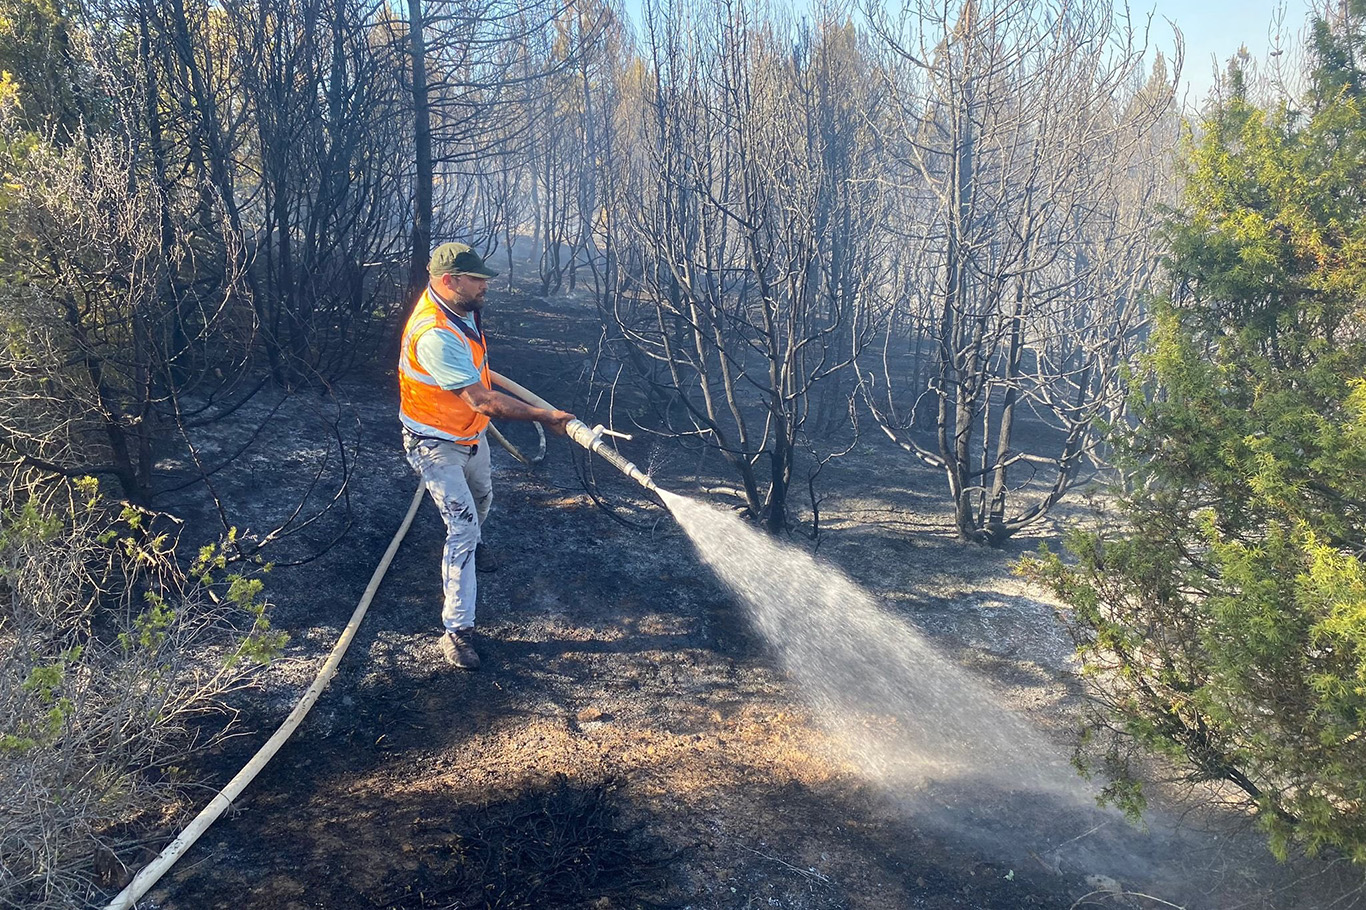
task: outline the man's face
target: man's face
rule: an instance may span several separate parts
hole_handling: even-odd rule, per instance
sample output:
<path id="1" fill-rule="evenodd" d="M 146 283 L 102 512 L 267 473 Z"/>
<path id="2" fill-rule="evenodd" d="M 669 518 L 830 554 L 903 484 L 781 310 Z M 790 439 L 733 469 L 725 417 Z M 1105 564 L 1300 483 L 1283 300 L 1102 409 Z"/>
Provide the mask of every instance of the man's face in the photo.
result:
<path id="1" fill-rule="evenodd" d="M 470 312 L 477 312 L 483 309 L 485 302 L 485 297 L 489 282 L 488 278 L 462 274 L 448 274 L 442 277 L 446 287 L 451 293 L 454 302 Z"/>

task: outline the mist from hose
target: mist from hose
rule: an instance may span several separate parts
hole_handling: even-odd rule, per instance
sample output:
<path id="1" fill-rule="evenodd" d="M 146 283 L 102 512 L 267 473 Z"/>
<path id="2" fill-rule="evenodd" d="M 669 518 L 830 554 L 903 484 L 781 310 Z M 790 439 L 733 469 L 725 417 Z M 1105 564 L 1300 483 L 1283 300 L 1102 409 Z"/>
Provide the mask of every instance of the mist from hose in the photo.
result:
<path id="1" fill-rule="evenodd" d="M 864 775 L 900 795 L 932 783 L 952 783 L 956 790 L 987 778 L 996 789 L 1037 791 L 1078 803 L 1092 802 L 1067 763 L 1024 719 L 1002 706 L 987 687 L 933 648 L 905 620 L 885 608 L 838 569 L 768 535 L 736 515 L 657 487 L 645 473 L 603 442 L 603 431 L 574 420 L 566 427 L 567 436 L 661 498 L 712 572 L 741 599 L 753 622 L 827 729 L 833 732 Z"/>
<path id="2" fill-rule="evenodd" d="M 661 489 L 661 497 L 708 566 L 739 598 L 755 625 L 828 730 L 836 734 L 864 775 L 900 793 L 931 783 L 989 777 L 996 788 L 1078 793 L 1077 780 L 1057 751 L 1018 716 L 999 704 L 987 687 L 938 652 L 903 619 L 877 603 L 872 596 L 835 567 L 770 536 L 738 516 Z"/>

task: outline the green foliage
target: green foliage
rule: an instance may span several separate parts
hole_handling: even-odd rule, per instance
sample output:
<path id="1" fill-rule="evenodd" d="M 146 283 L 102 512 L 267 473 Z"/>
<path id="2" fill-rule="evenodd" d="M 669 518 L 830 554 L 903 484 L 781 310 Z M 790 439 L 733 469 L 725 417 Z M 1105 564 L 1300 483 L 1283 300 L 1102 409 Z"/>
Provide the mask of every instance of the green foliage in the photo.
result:
<path id="1" fill-rule="evenodd" d="M 104 100 L 92 91 L 93 84 L 82 46 L 82 34 L 75 18 L 76 7 L 65 0 L 0 0 L 0 67 L 21 112 L 20 121 L 27 130 L 34 132 L 53 132 L 61 139 L 74 135 L 82 124 L 107 118 Z"/>
<path id="2" fill-rule="evenodd" d="M 286 636 L 271 630 L 262 579 L 229 570 L 228 541 L 205 548 L 186 570 L 165 516 L 104 501 L 94 480 L 82 477 L 46 499 L 31 497 L 0 511 L 0 804 L 5 807 L 6 836 L 0 844 L 0 904 L 7 906 L 83 906 L 96 855 L 129 850 L 126 826 L 149 815 L 162 819 L 179 807 L 181 787 L 195 783 L 173 768 L 206 744 L 185 723 L 191 717 L 221 707 L 223 696 L 250 680 L 253 669 L 279 654 Z"/>
<path id="3" fill-rule="evenodd" d="M 5 513 L 3 523 L 0 523 L 0 551 L 22 543 L 47 544 L 56 538 L 65 527 L 58 516 L 41 514 L 35 502 L 30 500 L 17 510 L 10 510 Z M 0 565 L 0 577 L 5 572 L 5 567 Z"/>
<path id="4" fill-rule="evenodd" d="M 20 719 L 14 730 L 0 735 L 0 751 L 19 753 L 42 747 L 51 746 L 62 732 L 65 724 L 74 711 L 74 702 L 64 694 L 68 665 L 79 658 L 82 649 L 76 647 L 62 654 L 53 662 L 32 667 L 19 689 L 26 697 L 28 711 Z"/>
<path id="5" fill-rule="evenodd" d="M 51 746 L 62 732 L 66 723 L 76 709 L 73 701 L 63 693 L 68 665 L 79 659 L 82 649 L 77 646 L 62 654 L 53 663 L 34 666 L 21 686 L 21 691 L 29 696 L 34 703 L 30 714 L 22 718 L 15 732 L 0 734 L 0 752 L 23 753 L 41 747 Z"/>
<path id="6" fill-rule="evenodd" d="M 7 124 L 18 121 L 22 106 L 20 88 L 12 73 L 0 66 L 0 124 Z M 34 141 L 33 135 L 18 129 L 8 128 L 0 132 L 0 161 L 10 157 L 19 158 Z M 17 187 L 12 176 L 0 168 L 0 213 L 12 204 L 13 192 Z M 0 20 L 0 33 L 5 27 L 4 22 Z"/>
<path id="7" fill-rule="evenodd" d="M 1342 26 L 1334 28 L 1326 20 L 1316 20 L 1313 25 L 1311 39 L 1315 54 L 1319 62 L 1313 73 L 1314 87 L 1313 97 L 1318 99 L 1335 98 L 1344 93 L 1360 98 L 1366 85 L 1361 67 L 1366 61 L 1366 36 L 1357 24 L 1366 16 L 1366 2 L 1362 0 L 1348 0 L 1338 9 L 1338 15 L 1346 19 Z"/>
<path id="8" fill-rule="evenodd" d="M 1138 422 L 1115 440 L 1128 481 L 1120 500 L 1124 521 L 1067 537 L 1074 563 L 1047 552 L 1021 562 L 1022 571 L 1048 584 L 1069 604 L 1085 673 L 1099 697 L 1093 732 L 1116 731 L 1103 760 L 1113 798 L 1130 810 L 1140 805 L 1123 756 L 1135 744 L 1182 761 L 1192 779 L 1233 784 L 1257 808 L 1276 852 L 1332 850 L 1366 862 L 1366 513 L 1366 205 L 1366 105 L 1356 64 L 1363 35 L 1350 18 L 1319 31 L 1320 58 L 1307 118 L 1283 108 L 1259 109 L 1240 94 L 1209 117 L 1189 149 L 1185 208 L 1168 228 L 1169 262 L 1178 291 L 1159 308 L 1133 407 Z"/>
<path id="9" fill-rule="evenodd" d="M 267 663 L 279 654 L 288 640 L 287 633 L 271 631 L 271 626 L 266 613 L 266 604 L 259 598 L 265 586 L 261 579 L 248 577 L 240 574 L 228 575 L 228 588 L 226 598 L 240 609 L 253 617 L 250 633 L 240 644 L 238 650 L 229 660 L 229 667 L 240 661 Z"/>

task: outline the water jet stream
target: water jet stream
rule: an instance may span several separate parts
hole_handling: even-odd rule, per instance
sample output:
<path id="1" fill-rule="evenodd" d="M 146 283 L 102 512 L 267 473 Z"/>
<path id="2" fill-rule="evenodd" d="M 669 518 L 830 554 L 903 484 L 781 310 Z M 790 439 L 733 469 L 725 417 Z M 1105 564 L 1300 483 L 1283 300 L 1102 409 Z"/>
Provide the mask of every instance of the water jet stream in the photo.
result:
<path id="1" fill-rule="evenodd" d="M 1044 740 L 1025 720 L 999 704 L 988 688 L 938 651 L 901 618 L 885 608 L 837 568 L 768 535 L 736 515 L 661 489 L 659 494 L 710 569 L 740 598 L 755 626 L 826 726 L 837 734 L 864 775 L 897 791 L 930 783 L 989 775 L 995 787 L 1060 793 L 1076 790 L 1074 774 L 1058 759 L 1056 747 Z"/>
<path id="2" fill-rule="evenodd" d="M 1089 801 L 1058 752 L 1019 716 L 1002 707 L 984 685 L 937 651 L 905 621 L 883 607 L 840 570 L 770 536 L 735 515 L 663 489 L 603 441 L 601 433 L 576 420 L 569 425 L 568 436 L 659 497 L 688 536 L 704 563 L 740 598 L 755 625 L 825 725 L 834 731 L 864 775 L 898 793 L 933 782 L 989 777 L 996 788 L 1037 791 Z M 495 380 L 537 406 L 550 407 L 546 401 L 498 375 Z"/>

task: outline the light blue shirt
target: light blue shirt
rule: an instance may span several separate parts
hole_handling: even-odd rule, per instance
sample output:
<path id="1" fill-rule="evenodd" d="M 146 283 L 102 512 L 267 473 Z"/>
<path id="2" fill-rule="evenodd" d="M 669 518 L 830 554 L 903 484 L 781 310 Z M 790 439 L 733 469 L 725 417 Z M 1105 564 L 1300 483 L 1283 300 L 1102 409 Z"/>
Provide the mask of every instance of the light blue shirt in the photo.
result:
<path id="1" fill-rule="evenodd" d="M 481 374 L 473 359 L 472 347 L 453 331 L 441 328 L 433 328 L 423 333 L 416 343 L 415 356 L 422 368 L 433 377 L 441 388 L 449 390 L 459 389 L 481 382 Z M 477 330 L 473 316 L 461 317 L 448 312 L 450 318 L 461 318 L 476 335 Z"/>

